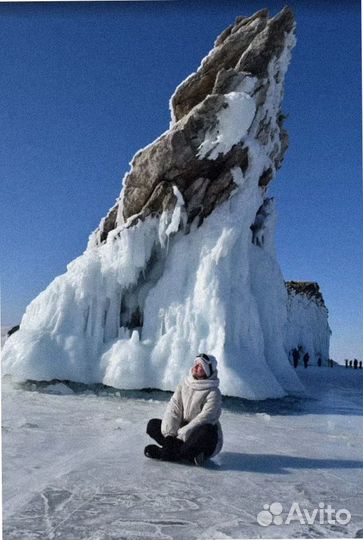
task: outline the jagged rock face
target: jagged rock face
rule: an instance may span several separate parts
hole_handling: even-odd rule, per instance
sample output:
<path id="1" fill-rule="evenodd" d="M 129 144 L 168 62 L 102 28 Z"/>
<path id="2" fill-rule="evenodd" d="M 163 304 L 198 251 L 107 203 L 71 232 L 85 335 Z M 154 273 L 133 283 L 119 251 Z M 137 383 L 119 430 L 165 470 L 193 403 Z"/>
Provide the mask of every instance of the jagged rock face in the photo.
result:
<path id="1" fill-rule="evenodd" d="M 198 71 L 179 86 L 172 99 L 172 104 L 174 116 L 177 121 L 187 114 L 209 94 L 218 94 L 231 92 L 241 82 L 246 75 L 255 75 L 261 80 L 266 76 L 268 64 L 273 56 L 279 56 L 284 46 L 285 33 L 291 32 L 295 22 L 290 8 L 286 8 L 280 13 L 269 21 L 267 9 L 262 10 L 250 17 L 238 17 L 235 24 L 226 29 L 216 40 L 214 49 L 204 61 Z"/>
<path id="2" fill-rule="evenodd" d="M 171 129 L 153 143 L 135 155 L 130 172 L 125 176 L 122 198 L 104 219 L 97 236 L 99 242 L 105 241 L 109 232 L 122 223 L 132 226 L 150 216 L 158 216 L 167 209 L 172 210 L 177 202 L 172 187 L 177 187 L 184 200 L 188 224 L 198 217 L 199 224 L 220 204 L 226 200 L 237 187 L 229 171 L 237 165 L 245 172 L 249 164 L 249 156 L 246 144 L 237 140 L 227 152 L 219 152 L 210 159 L 213 148 L 201 155 L 201 146 L 210 132 L 218 128 L 218 120 L 221 110 L 232 107 L 226 96 L 241 89 L 254 100 L 256 108 L 248 130 L 265 146 L 270 145 L 270 163 L 261 173 L 259 182 L 261 187 L 265 188 L 281 164 L 288 145 L 287 133 L 282 127 L 284 116 L 280 110 L 274 111 L 275 118 L 269 117 L 263 109 L 271 82 L 269 78 L 268 69 L 272 59 L 280 56 L 286 46 L 286 36 L 294 31 L 294 15 L 288 7 L 269 20 L 266 8 L 249 17 L 238 17 L 235 24 L 226 29 L 216 40 L 214 48 L 204 60 L 198 70 L 184 81 L 177 89 L 171 99 L 172 115 L 174 123 Z M 274 74 L 277 81 L 284 75 L 278 72 Z"/>

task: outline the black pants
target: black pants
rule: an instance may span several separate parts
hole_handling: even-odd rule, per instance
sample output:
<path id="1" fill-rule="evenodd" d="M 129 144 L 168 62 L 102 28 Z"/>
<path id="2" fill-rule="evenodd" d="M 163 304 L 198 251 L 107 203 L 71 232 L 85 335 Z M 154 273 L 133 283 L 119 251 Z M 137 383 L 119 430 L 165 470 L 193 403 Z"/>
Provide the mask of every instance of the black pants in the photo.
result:
<path id="1" fill-rule="evenodd" d="M 196 456 L 203 452 L 207 458 L 212 455 L 216 447 L 218 440 L 218 429 L 216 425 L 209 424 L 209 423 L 197 426 L 192 430 L 188 438 L 185 442 L 175 438 L 173 438 L 173 445 L 170 445 L 170 437 L 164 437 L 161 431 L 161 426 L 162 420 L 154 418 L 148 422 L 146 432 L 151 437 L 164 448 L 172 448 L 171 452 L 175 453 L 172 457 L 182 460 L 184 459 L 191 460 Z"/>

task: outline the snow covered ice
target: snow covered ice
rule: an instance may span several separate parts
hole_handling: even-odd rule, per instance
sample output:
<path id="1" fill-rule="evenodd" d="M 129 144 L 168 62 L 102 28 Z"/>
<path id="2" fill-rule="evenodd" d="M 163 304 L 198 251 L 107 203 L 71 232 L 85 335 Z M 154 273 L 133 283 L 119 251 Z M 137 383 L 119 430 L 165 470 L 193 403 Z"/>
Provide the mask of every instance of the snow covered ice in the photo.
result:
<path id="1" fill-rule="evenodd" d="M 296 370 L 310 393 L 304 398 L 288 397 L 260 402 L 225 398 L 221 420 L 225 437 L 223 451 L 203 468 L 150 460 L 143 456 L 143 448 L 150 440 L 145 433 L 146 419 L 162 416 L 169 394 L 160 392 L 118 392 L 110 390 L 99 393 L 62 384 L 27 383 L 26 389 L 3 382 L 3 506 L 4 536 L 7 540 L 30 539 L 98 540 L 127 539 L 133 540 L 178 539 L 361 537 L 363 527 L 362 494 L 363 481 L 362 456 L 363 372 L 359 370 L 309 367 Z M 263 505 L 280 502 L 286 515 L 292 503 L 297 502 L 310 512 L 321 502 L 336 509 L 347 508 L 353 517 L 347 525 L 323 523 L 261 526 L 255 520 Z"/>

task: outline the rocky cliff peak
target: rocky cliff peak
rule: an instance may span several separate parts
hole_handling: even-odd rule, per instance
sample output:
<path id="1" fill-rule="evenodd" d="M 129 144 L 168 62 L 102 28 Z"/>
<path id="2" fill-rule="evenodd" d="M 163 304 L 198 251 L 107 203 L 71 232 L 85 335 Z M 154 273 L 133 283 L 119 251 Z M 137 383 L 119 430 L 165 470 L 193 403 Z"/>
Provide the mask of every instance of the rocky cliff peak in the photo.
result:
<path id="1" fill-rule="evenodd" d="M 244 174 L 250 165 L 249 143 L 259 144 L 267 158 L 259 179 L 259 186 L 264 190 L 281 164 L 288 145 L 288 136 L 283 127 L 284 116 L 280 108 L 283 92 L 283 79 L 295 41 L 294 35 L 295 23 L 291 9 L 287 7 L 270 19 L 266 8 L 249 17 L 240 17 L 217 38 L 214 47 L 204 59 L 197 70 L 178 86 L 170 101 L 173 122 L 170 129 L 151 144 L 137 153 L 133 158 L 130 171 L 126 174 L 120 198 L 101 223 L 94 237 L 97 245 L 104 242 L 110 231 L 121 225 L 130 227 L 150 216 L 159 216 L 166 211 L 172 211 L 177 203 L 177 192 L 183 200 L 186 230 L 192 221 L 197 219 L 199 226 L 216 206 L 228 199 L 238 186 L 231 171 L 238 166 Z"/>

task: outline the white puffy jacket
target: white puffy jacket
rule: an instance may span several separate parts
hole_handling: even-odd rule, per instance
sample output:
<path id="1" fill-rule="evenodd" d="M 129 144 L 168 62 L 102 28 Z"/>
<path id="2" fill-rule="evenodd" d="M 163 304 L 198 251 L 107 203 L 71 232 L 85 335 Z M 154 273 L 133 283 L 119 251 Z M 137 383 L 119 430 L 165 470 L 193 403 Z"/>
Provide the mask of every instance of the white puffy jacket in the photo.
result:
<path id="1" fill-rule="evenodd" d="M 194 427 L 207 423 L 216 424 L 218 428 L 218 440 L 217 445 L 212 455 L 213 456 L 220 452 L 223 445 L 223 435 L 219 418 L 221 414 L 221 404 L 222 400 L 219 388 L 219 381 L 216 370 L 209 379 L 194 379 L 191 371 L 178 385 L 174 393 L 169 402 L 162 421 L 161 429 L 163 436 L 172 436 L 182 440 L 186 441 Z"/>

